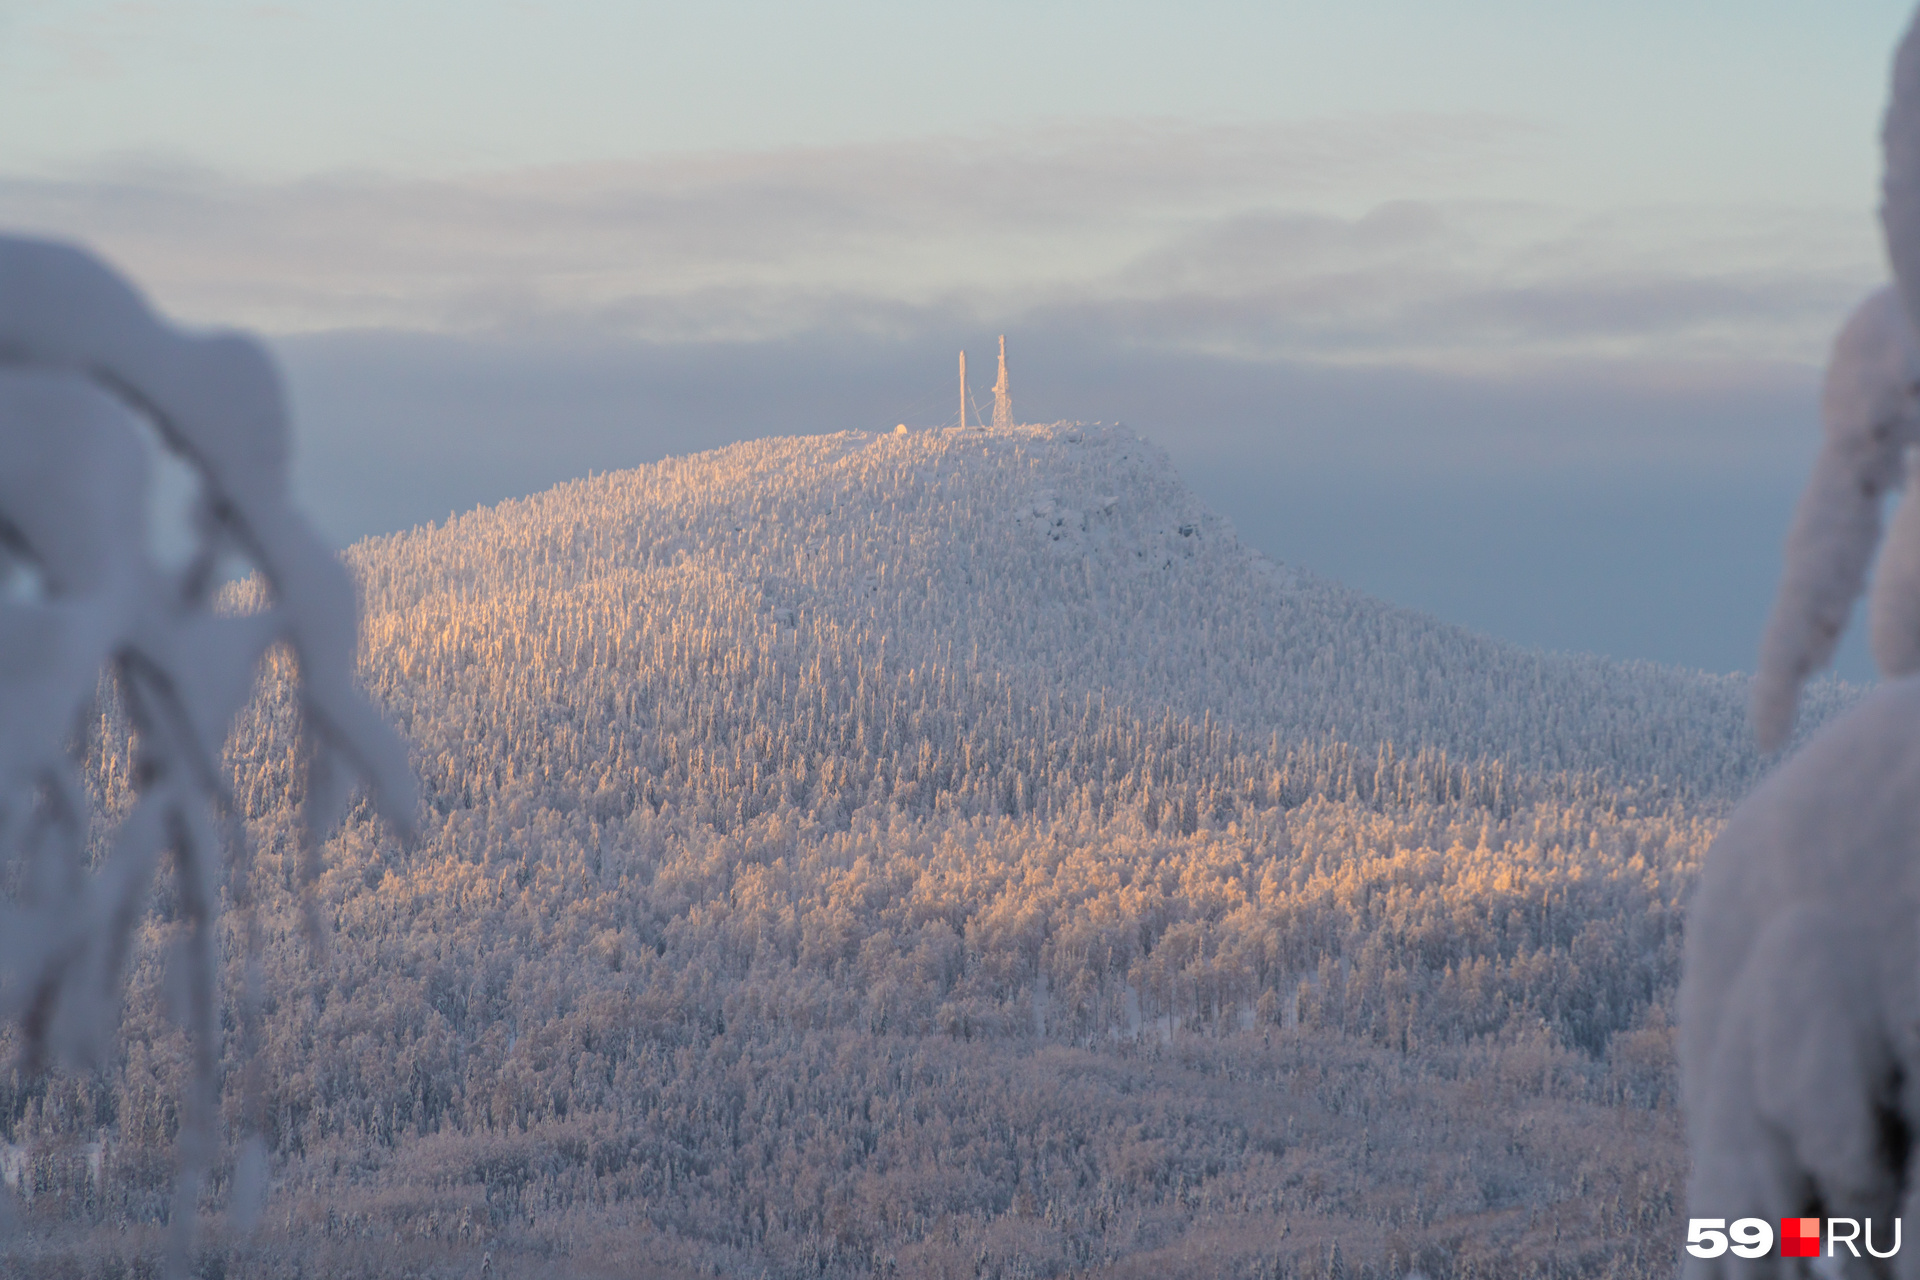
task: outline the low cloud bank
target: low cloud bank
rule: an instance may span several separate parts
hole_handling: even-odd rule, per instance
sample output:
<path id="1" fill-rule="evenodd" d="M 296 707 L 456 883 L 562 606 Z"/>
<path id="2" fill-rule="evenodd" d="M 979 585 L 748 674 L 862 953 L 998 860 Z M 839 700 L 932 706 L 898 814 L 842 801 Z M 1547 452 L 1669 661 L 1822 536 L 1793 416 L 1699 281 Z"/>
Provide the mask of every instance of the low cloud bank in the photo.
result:
<path id="1" fill-rule="evenodd" d="M 0 175 L 0 219 L 85 237 L 148 283 L 164 307 L 183 316 L 289 333 L 374 328 L 438 333 L 656 342 L 765 342 L 834 334 L 850 341 L 906 341 L 968 322 L 990 328 L 1071 329 L 1125 343 L 1240 358 L 1511 372 L 1545 359 L 1817 360 L 1836 315 L 1884 274 L 1870 216 L 1864 210 L 1698 206 L 1598 209 L 1490 199 L 1480 178 L 1521 169 L 1550 141 L 1511 120 L 1392 116 L 1221 127 L 1152 120 L 1067 122 L 999 135 L 748 153 L 707 153 L 431 179 L 354 172 L 268 184 L 175 166 L 125 164 L 56 176 Z"/>

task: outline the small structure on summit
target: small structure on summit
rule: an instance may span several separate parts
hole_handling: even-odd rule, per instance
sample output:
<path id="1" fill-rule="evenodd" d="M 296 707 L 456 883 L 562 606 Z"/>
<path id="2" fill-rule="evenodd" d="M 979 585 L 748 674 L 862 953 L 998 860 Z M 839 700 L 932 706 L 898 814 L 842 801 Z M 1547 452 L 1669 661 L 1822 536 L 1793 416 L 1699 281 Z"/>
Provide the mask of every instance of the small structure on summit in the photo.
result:
<path id="1" fill-rule="evenodd" d="M 1006 357 L 1006 340 L 1004 335 L 999 336 L 999 359 L 997 380 L 993 388 L 994 396 L 993 425 L 996 429 L 1003 429 L 1011 426 L 1011 410 Z"/>
<path id="2" fill-rule="evenodd" d="M 999 336 L 998 378 L 993 387 L 994 401 L 991 423 L 996 430 L 1012 426 L 1011 405 L 1006 357 L 1006 342 L 1004 334 Z M 967 358 L 964 349 L 959 352 L 960 410 L 959 426 L 964 430 L 968 423 L 968 409 L 970 398 L 967 381 Z M 974 413 L 976 425 L 980 425 L 977 406 Z"/>

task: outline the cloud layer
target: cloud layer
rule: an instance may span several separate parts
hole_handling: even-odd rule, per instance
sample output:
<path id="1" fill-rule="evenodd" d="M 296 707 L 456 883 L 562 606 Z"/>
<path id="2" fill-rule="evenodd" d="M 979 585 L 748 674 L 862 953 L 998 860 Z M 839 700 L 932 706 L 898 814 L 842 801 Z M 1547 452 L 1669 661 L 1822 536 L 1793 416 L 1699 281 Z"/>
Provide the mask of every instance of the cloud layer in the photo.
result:
<path id="1" fill-rule="evenodd" d="M 1881 274 L 1868 220 L 1833 210 L 1647 209 L 1589 210 L 1465 199 L 1475 173 L 1523 165 L 1545 140 L 1502 120 L 1413 117 L 1207 128 L 1155 121 L 1069 123 L 982 139 L 951 138 L 752 154 L 705 154 L 429 181 L 351 174 L 280 184 L 242 183 L 204 172 L 129 165 L 59 178 L 0 178 L 0 220 L 84 236 L 129 266 L 177 313 L 289 332 L 352 328 L 672 341 L 756 341 L 835 333 L 854 340 L 924 336 L 963 321 L 990 328 L 1071 327 L 1121 343 L 1269 359 L 1509 370 L 1543 358 L 1812 359 L 1841 308 Z"/>

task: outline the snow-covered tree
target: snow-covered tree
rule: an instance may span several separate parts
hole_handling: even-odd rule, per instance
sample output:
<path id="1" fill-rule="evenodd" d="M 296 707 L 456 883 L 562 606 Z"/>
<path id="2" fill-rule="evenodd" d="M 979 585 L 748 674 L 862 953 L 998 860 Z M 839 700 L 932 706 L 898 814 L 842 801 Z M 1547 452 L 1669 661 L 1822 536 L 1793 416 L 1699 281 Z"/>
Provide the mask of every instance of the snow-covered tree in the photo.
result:
<path id="1" fill-rule="evenodd" d="M 1682 1080 L 1693 1166 L 1689 1213 L 1710 1218 L 1817 1216 L 1874 1220 L 1884 1252 L 1897 1214 L 1920 1217 L 1920 1191 L 1912 1175 L 1912 1137 L 1920 1128 L 1920 705 L 1920 543 L 1920 500 L 1910 483 L 1882 550 L 1871 593 L 1872 647 L 1887 683 L 1821 732 L 1738 808 L 1708 855 L 1688 921 L 1680 1004 Z M 1914 337 L 1920 305 L 1920 21 L 1898 49 L 1885 128 L 1884 232 L 1898 285 L 1868 297 L 1834 344 L 1823 397 L 1825 441 L 1793 526 L 1779 598 L 1763 644 L 1753 712 L 1762 744 L 1776 748 L 1791 727 L 1802 681 L 1829 659 L 1868 574 L 1884 495 L 1914 473 L 1913 446 L 1920 438 L 1920 356 Z M 1727 1254 L 1689 1262 L 1693 1274 L 1795 1274 L 1801 1262 L 1776 1256 L 1750 1261 Z M 1909 1245 L 1894 1261 L 1854 1263 L 1920 1276 L 1920 1252 Z"/>
<path id="2" fill-rule="evenodd" d="M 308 879 L 316 873 L 318 841 L 342 816 L 355 779 L 367 781 L 381 813 L 406 828 L 417 807 L 404 750 L 356 690 L 354 669 L 359 617 L 352 579 L 288 500 L 288 427 L 279 381 L 262 348 L 238 334 L 187 334 L 160 321 L 125 281 L 88 253 L 64 244 L 0 237 L 0 750 L 0 1012 L 17 1024 L 32 1067 L 54 1058 L 99 1060 L 114 1036 L 127 961 L 165 855 L 179 922 L 177 1013 L 192 1036 L 194 1062 L 173 1218 L 182 1263 L 215 1133 L 219 1031 L 216 923 L 224 900 L 248 908 L 250 859 L 233 814 L 223 750 L 228 724 L 253 691 L 255 670 L 269 647 L 285 642 L 298 662 Z M 134 733 L 129 802 L 111 832 L 96 840 L 82 766 L 101 697 L 116 698 Z M 177 567 L 157 559 L 149 534 L 154 445 L 184 460 L 197 480 L 189 554 Z M 244 615 L 215 608 L 222 577 L 235 556 L 258 572 L 268 599 Z M 241 1218 L 264 1197 L 265 1153 L 256 1139 L 242 1159 L 233 1206 Z"/>

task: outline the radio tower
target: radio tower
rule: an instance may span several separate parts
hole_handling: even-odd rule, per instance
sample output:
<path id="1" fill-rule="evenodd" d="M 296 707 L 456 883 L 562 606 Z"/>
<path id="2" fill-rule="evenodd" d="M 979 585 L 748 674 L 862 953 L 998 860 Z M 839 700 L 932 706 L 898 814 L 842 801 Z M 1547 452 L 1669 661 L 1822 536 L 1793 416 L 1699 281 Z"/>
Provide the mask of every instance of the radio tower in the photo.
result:
<path id="1" fill-rule="evenodd" d="M 963 348 L 959 354 L 960 410 L 959 427 L 964 430 L 967 424 L 966 354 Z"/>
<path id="2" fill-rule="evenodd" d="M 1011 427 L 1011 411 L 1006 358 L 1006 344 L 1004 334 L 999 337 L 999 353 L 998 378 L 993 388 L 994 396 L 993 425 L 996 430 Z"/>

